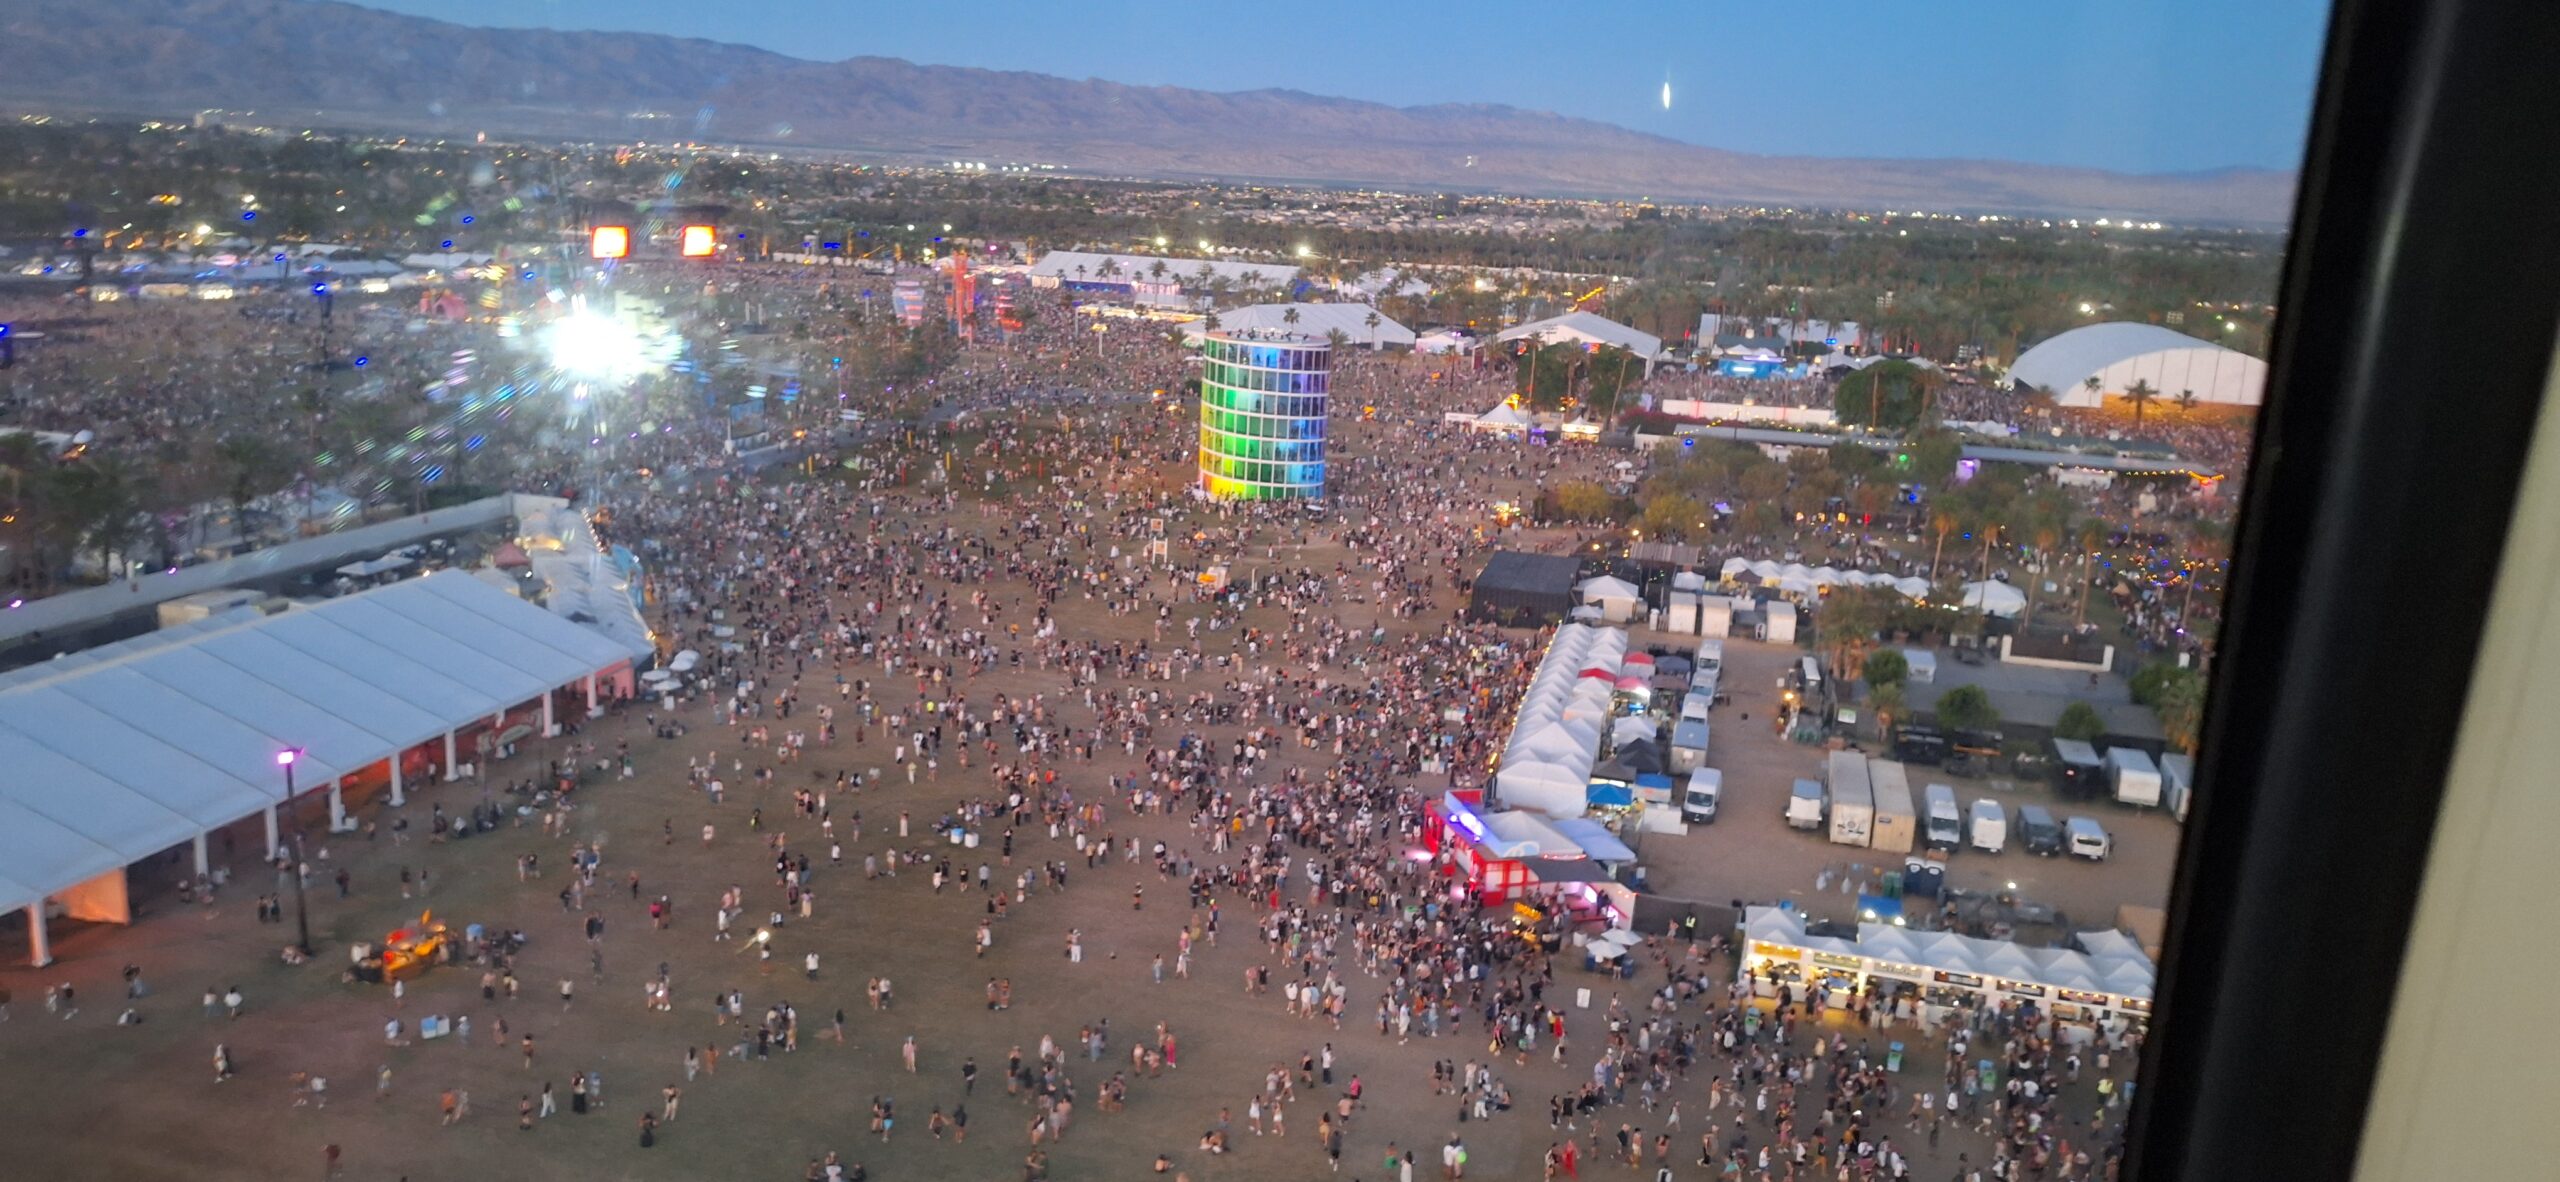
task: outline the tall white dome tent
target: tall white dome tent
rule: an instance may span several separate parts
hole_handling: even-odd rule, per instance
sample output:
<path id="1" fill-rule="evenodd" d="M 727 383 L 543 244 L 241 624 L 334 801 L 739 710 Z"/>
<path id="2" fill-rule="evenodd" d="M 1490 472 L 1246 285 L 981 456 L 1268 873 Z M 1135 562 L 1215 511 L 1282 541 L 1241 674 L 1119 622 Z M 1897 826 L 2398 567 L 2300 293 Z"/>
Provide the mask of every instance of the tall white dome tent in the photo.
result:
<path id="1" fill-rule="evenodd" d="M 2109 322 L 2072 329 L 2025 350 L 2011 369 L 2011 381 L 2020 389 L 2039 388 L 2049 391 L 2059 407 L 2094 408 L 2121 397 L 2138 382 L 2146 383 L 2166 405 L 2183 392 L 2191 392 L 2199 405 L 2255 408 L 2262 402 L 2268 369 L 2266 361 L 2215 343 L 2148 323 Z M 2098 382 L 2094 392 L 2088 383 L 2093 376 Z"/>

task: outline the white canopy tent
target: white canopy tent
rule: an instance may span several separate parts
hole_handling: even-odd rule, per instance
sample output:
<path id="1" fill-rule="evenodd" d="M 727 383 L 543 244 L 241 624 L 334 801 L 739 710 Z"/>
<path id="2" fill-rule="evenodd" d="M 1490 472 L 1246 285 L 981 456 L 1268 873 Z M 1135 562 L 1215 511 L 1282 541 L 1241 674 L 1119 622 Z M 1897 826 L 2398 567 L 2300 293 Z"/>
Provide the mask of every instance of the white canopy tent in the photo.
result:
<path id="1" fill-rule="evenodd" d="M 2026 601 L 2025 593 L 2006 583 L 1993 580 L 1964 583 L 1961 604 L 1964 608 L 2002 617 L 2015 617 L 2023 611 Z"/>
<path id="2" fill-rule="evenodd" d="M 1633 620 L 1643 613 L 1644 603 L 1639 589 L 1626 581 L 1610 576 L 1601 576 L 1584 582 L 1576 591 L 1583 604 L 1600 607 L 1606 618 L 1615 621 Z"/>
<path id="3" fill-rule="evenodd" d="M 615 643 L 455 570 L 275 615 L 231 615 L 229 628 L 189 629 L 169 644 L 130 646 L 122 659 L 33 667 L 0 686 L 0 805 L 42 820 L 21 825 L 0 817 L 11 844 L 0 847 L 0 909 L 30 908 L 37 962 L 46 960 L 40 905 L 46 897 L 87 891 L 102 876 L 191 840 L 202 872 L 208 832 L 264 813 L 271 827 L 284 789 L 277 753 L 296 748 L 295 785 L 303 792 L 328 791 L 333 825 L 343 817 L 339 781 L 389 760 L 392 803 L 402 799 L 398 754 L 442 735 L 450 770 L 454 732 L 539 698 L 549 721 L 550 691 L 584 684 L 593 699 L 596 677 L 629 663 Z M 105 917 L 122 920 L 121 879 L 113 881 Z"/>

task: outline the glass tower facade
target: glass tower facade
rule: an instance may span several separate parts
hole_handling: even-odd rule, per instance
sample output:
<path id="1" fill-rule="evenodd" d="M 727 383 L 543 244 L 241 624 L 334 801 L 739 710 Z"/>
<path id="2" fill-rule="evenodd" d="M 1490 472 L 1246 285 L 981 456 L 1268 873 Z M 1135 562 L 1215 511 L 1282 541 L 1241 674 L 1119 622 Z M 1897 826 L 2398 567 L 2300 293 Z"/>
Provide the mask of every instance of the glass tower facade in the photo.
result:
<path id="1" fill-rule="evenodd" d="M 1204 337 L 1199 457 L 1200 487 L 1211 498 L 1239 500 L 1314 499 L 1324 496 L 1330 343 L 1303 334 L 1260 331 L 1220 331 Z"/>

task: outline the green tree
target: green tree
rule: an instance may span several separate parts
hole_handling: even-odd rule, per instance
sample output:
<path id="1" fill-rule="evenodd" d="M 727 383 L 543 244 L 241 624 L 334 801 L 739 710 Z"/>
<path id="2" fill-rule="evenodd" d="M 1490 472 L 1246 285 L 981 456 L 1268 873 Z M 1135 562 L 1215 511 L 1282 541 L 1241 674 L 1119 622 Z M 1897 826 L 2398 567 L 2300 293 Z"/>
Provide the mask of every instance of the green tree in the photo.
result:
<path id="1" fill-rule="evenodd" d="M 1695 500 L 1682 494 L 1666 494 L 1653 497 L 1644 504 L 1641 523 L 1646 535 L 1657 538 L 1686 538 L 1699 534 L 1705 519 L 1705 509 Z"/>
<path id="2" fill-rule="evenodd" d="M 1983 688 L 1973 685 L 1964 685 L 1953 688 L 1937 700 L 1934 713 L 1940 725 L 1951 730 L 1976 731 L 1996 731 L 2002 719 Z"/>
<path id="3" fill-rule="evenodd" d="M 2176 679 L 2164 687 L 2156 709 L 2166 742 L 2192 757 L 2199 749 L 2205 699 L 2205 685 L 2200 675 Z"/>
<path id="4" fill-rule="evenodd" d="M 1843 440 L 1828 451 L 1828 468 L 1850 482 L 1861 482 L 1873 477 L 1884 464 L 1883 456 L 1874 449 L 1861 444 Z"/>
<path id="5" fill-rule="evenodd" d="M 1955 472 L 1962 457 L 1963 442 L 1950 431 L 1928 431 L 1911 440 L 1899 453 L 1909 457 L 1908 468 L 1913 481 L 1933 489 L 1943 487 Z"/>
<path id="6" fill-rule="evenodd" d="M 1891 360 L 1876 363 L 1846 376 L 1834 387 L 1833 411 L 1842 424 L 1894 431 L 1906 430 L 1920 424 L 1936 386 L 1944 381 L 1943 372 L 1907 361 Z"/>
<path id="7" fill-rule="evenodd" d="M 2147 406 L 2159 397 L 2159 391 L 2145 380 L 2137 379 L 2125 392 L 2124 397 L 2134 410 L 2134 425 L 2138 430 L 2143 422 Z"/>
<path id="8" fill-rule="evenodd" d="M 1898 686 L 1908 680 L 1909 668 L 1907 658 L 1897 649 L 1882 649 L 1867 656 L 1863 664 L 1862 678 L 1872 687 Z"/>
<path id="9" fill-rule="evenodd" d="M 1860 587 L 1840 587 L 1825 598 L 1813 616 L 1819 641 L 1837 675 L 1854 680 L 1860 677 L 1865 660 L 1877 642 L 1878 635 L 1891 621 L 1891 604 L 1884 598 L 1894 593 L 1888 588 Z"/>
<path id="10" fill-rule="evenodd" d="M 2086 702 L 2075 701 L 2068 704 L 2052 729 L 2055 737 L 2086 742 L 2095 740 L 2105 731 L 2104 721 L 2095 708 Z"/>
<path id="11" fill-rule="evenodd" d="M 1878 684 L 1871 681 L 1868 702 L 1869 708 L 1876 716 L 1879 733 L 1889 736 L 1895 721 L 1905 716 L 1908 709 L 1906 687 L 1899 681 Z M 1868 659 L 1870 673 L 1876 661 L 1888 655 L 1888 652 L 1879 652 Z"/>
<path id="12" fill-rule="evenodd" d="M 1606 488 L 1593 481 L 1567 481 L 1556 486 L 1553 494 L 1558 511 L 1570 520 L 1597 521 L 1609 517 L 1614 506 L 1614 499 Z"/>

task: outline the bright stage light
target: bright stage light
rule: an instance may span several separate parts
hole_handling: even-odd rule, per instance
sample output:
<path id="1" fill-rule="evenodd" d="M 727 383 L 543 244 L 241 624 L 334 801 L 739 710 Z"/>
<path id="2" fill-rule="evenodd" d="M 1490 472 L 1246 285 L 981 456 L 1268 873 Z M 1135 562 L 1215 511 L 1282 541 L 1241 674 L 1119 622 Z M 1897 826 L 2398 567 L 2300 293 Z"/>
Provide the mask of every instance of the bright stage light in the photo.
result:
<path id="1" fill-rule="evenodd" d="M 545 347 L 554 365 L 566 374 L 603 381 L 619 381 L 637 375 L 646 364 L 647 344 L 636 330 L 618 318 L 580 308 L 555 321 L 546 329 Z"/>
<path id="2" fill-rule="evenodd" d="M 680 236 L 680 253 L 682 257 L 693 258 L 709 257 L 714 254 L 716 237 L 714 227 L 707 225 L 687 225 L 682 228 Z"/>
<path id="3" fill-rule="evenodd" d="M 625 226 L 609 225 L 594 227 L 591 236 L 590 256 L 597 260 L 620 259 L 628 256 L 631 230 Z"/>

